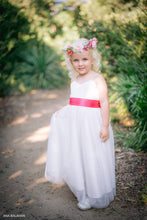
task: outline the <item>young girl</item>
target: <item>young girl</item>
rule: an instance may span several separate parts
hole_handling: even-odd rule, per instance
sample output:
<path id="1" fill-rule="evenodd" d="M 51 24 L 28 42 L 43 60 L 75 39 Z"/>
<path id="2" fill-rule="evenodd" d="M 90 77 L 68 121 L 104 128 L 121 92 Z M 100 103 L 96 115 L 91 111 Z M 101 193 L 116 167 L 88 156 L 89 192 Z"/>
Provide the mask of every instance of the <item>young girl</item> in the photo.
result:
<path id="1" fill-rule="evenodd" d="M 78 200 L 78 207 L 82 210 L 86 210 L 92 208 L 103 208 L 108 206 L 111 201 L 113 201 L 116 193 L 115 176 L 115 168 L 114 147 L 113 132 L 109 120 L 109 108 L 106 83 L 103 77 L 98 73 L 100 66 L 100 56 L 96 48 L 97 40 L 96 38 L 89 40 L 82 38 L 69 45 L 64 46 L 66 64 L 70 72 L 69 76 L 71 77 L 71 91 L 69 103 L 59 111 L 54 113 L 51 119 L 51 127 L 48 141 L 47 162 L 46 161 L 45 177 L 50 181 L 54 183 L 66 183 Z"/>

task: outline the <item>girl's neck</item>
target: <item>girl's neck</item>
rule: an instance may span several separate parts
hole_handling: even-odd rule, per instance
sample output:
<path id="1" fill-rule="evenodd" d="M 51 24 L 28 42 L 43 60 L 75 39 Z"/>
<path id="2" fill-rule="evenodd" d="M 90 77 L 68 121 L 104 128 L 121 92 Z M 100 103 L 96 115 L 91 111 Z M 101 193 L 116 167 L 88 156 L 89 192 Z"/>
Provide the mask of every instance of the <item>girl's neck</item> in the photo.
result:
<path id="1" fill-rule="evenodd" d="M 83 80 L 84 81 L 92 78 L 93 74 L 94 74 L 93 71 L 92 71 L 88 72 L 88 73 L 84 75 L 80 75 L 80 73 L 77 77 L 76 76 L 77 80 L 81 80 L 82 81 Z"/>

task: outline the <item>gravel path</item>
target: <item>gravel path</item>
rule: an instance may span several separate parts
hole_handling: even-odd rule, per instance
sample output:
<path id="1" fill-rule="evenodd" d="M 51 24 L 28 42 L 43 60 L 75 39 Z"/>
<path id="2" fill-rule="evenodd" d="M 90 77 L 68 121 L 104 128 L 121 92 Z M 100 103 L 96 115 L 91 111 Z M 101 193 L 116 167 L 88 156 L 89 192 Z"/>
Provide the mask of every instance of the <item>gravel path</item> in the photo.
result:
<path id="1" fill-rule="evenodd" d="M 82 211 L 77 208 L 77 203 L 76 199 L 69 189 L 67 185 L 58 185 L 49 183 L 44 176 L 46 157 L 47 143 L 50 119 L 52 113 L 59 109 L 68 103 L 69 89 L 65 89 L 45 91 L 38 91 L 34 90 L 25 95 L 9 97 L 0 100 L 0 172 L 0 219 L 12 219 L 41 220 L 113 220 L 123 219 L 130 220 L 145 220 L 145 206 L 142 202 L 142 197 L 140 192 L 144 187 L 146 178 L 145 173 L 145 154 L 141 153 L 135 154 L 132 149 L 126 150 L 116 147 L 116 170 L 117 192 L 115 199 L 108 208 L 102 209 L 93 209 L 86 211 Z"/>

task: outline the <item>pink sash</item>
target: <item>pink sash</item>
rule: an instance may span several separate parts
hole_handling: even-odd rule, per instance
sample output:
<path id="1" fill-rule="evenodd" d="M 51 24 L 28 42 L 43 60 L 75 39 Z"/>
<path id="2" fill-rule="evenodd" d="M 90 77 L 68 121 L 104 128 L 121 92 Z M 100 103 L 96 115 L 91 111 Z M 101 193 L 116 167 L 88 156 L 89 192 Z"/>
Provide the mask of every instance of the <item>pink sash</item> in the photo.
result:
<path id="1" fill-rule="evenodd" d="M 96 108 L 100 108 L 100 101 L 99 100 L 95 100 L 80 98 L 70 98 L 69 103 L 71 105 L 81 106 L 88 107 Z"/>

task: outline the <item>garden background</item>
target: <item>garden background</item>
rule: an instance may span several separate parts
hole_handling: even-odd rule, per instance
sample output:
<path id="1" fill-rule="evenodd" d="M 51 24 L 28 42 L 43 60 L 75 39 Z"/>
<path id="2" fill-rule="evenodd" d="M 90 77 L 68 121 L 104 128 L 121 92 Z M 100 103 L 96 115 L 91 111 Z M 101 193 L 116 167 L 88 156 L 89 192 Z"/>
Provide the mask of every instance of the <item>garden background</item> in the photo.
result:
<path id="1" fill-rule="evenodd" d="M 117 190 L 117 199 L 116 204 L 119 205 L 119 200 L 125 201 L 129 194 L 131 199 L 127 201 L 137 204 L 145 204 L 147 199 L 146 195 L 145 158 L 147 147 L 147 61 L 146 39 L 147 33 L 146 28 L 147 24 L 146 1 L 142 0 L 95 0 L 79 1 L 71 0 L 67 1 L 41 0 L 0 0 L 0 126 L 1 130 L 0 135 L 0 141 L 3 146 L 1 150 L 2 160 L 0 172 L 3 188 L 2 195 L 17 199 L 17 193 L 14 193 L 12 197 L 10 192 L 14 191 L 16 185 L 18 180 L 22 183 L 23 178 L 28 179 L 28 186 L 32 180 L 32 186 L 26 190 L 34 190 L 35 186 L 40 186 L 41 191 L 44 180 L 39 173 L 40 179 L 35 176 L 29 181 L 28 175 L 32 176 L 32 170 L 25 177 L 25 161 L 21 164 L 15 160 L 15 156 L 19 161 L 25 159 L 33 168 L 31 160 L 36 152 L 36 164 L 34 161 L 34 173 L 43 172 L 45 160 L 45 152 L 41 157 L 42 145 L 46 146 L 44 134 L 48 135 L 48 127 L 49 123 L 47 119 L 54 111 L 63 106 L 68 99 L 67 88 L 70 84 L 70 81 L 64 60 L 64 55 L 62 49 L 67 42 L 71 42 L 81 37 L 85 37 L 89 39 L 96 37 L 98 40 L 98 46 L 101 56 L 101 72 L 107 82 L 109 91 L 110 115 L 115 137 L 115 145 L 117 153 L 117 159 L 116 167 L 118 178 L 117 183 L 119 186 L 120 194 Z M 134 182 L 126 189 L 124 185 L 131 182 Z M 128 149 L 128 153 L 122 153 L 122 149 Z M 41 164 L 40 170 L 36 166 L 37 162 Z M 30 144 L 26 152 L 26 148 L 28 140 Z M 32 138 L 28 136 L 34 131 Z M 15 165 L 11 169 L 9 163 Z M 23 165 L 22 170 L 16 170 Z M 63 193 L 68 190 L 63 187 Z M 34 212 L 36 212 L 36 207 L 34 202 Z M 124 189 L 128 194 L 123 195 Z M 44 191 L 44 195 L 46 193 L 47 185 Z M 24 152 L 27 157 L 22 157 Z M 14 201 L 10 202 L 10 208 Z M 21 199 L 25 201 L 25 196 Z M 47 123 L 45 128 L 44 123 Z M 22 206 L 25 207 L 22 201 Z M 10 175 L 8 179 L 8 172 Z M 129 206 L 127 202 L 128 210 Z"/>
<path id="2" fill-rule="evenodd" d="M 75 1 L 31 0 L 24 1 L 18 0 L 1 0 L 0 17 L 0 79 L 0 95 L 3 96 L 25 93 L 34 89 L 54 89 L 69 84 L 68 74 L 65 66 L 62 48 L 67 42 L 71 42 L 81 37 L 85 37 L 89 39 L 95 36 L 98 40 L 98 48 L 101 54 L 102 60 L 102 66 L 101 71 L 108 84 L 109 88 L 110 103 L 113 103 L 111 109 L 111 121 L 120 123 L 128 128 L 125 132 L 118 129 L 117 136 L 117 142 L 122 145 L 128 147 L 132 147 L 137 150 L 140 149 L 146 151 L 147 141 L 147 131 L 146 126 L 147 110 L 146 55 L 146 8 L 145 1 L 132 0 L 105 0 Z"/>

